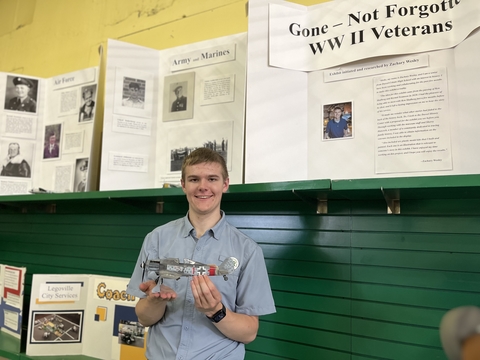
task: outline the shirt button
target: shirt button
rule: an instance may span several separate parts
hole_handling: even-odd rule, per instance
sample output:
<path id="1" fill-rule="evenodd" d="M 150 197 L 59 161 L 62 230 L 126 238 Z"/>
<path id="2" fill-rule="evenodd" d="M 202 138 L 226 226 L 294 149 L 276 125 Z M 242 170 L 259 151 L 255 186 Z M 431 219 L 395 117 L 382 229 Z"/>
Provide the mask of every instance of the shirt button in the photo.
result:
<path id="1" fill-rule="evenodd" d="M 188 329 L 188 326 L 185 326 L 184 329 L 188 331 L 189 327 Z"/>

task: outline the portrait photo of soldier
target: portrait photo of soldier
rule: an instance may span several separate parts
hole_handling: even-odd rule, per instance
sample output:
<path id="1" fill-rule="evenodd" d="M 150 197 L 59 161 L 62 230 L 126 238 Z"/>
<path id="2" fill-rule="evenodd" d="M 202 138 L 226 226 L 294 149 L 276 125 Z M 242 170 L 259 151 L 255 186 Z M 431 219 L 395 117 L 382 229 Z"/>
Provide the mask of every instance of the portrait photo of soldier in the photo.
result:
<path id="1" fill-rule="evenodd" d="M 186 111 L 187 109 L 187 98 L 184 94 L 184 85 L 176 85 L 173 90 L 173 92 L 175 96 L 175 100 L 172 102 L 171 107 L 171 112 Z"/>
<path id="2" fill-rule="evenodd" d="M 19 76 L 9 76 L 7 78 L 7 84 L 5 102 L 5 110 L 20 111 L 20 112 L 37 113 L 37 102 L 38 80 Z"/>
<path id="3" fill-rule="evenodd" d="M 195 72 L 189 72 L 189 73 L 173 74 L 165 77 L 163 87 L 163 121 L 167 121 L 188 119 L 192 119 L 195 106 Z"/>

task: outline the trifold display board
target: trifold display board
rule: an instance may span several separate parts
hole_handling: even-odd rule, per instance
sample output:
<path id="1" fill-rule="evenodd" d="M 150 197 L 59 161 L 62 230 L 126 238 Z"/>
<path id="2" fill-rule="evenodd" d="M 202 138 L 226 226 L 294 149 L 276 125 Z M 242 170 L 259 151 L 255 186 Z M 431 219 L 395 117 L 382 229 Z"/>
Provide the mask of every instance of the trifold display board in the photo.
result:
<path id="1" fill-rule="evenodd" d="M 126 294 L 125 289 L 130 279 L 97 275 L 42 275 L 33 275 L 27 338 L 27 355 L 83 355 L 103 359 L 118 359 L 122 360 L 143 358 L 146 336 L 146 329 L 139 323 L 135 313 L 135 306 L 138 299 Z"/>
<path id="2" fill-rule="evenodd" d="M 26 268 L 12 266 L 0 264 L 0 331 L 18 340 L 18 351 L 20 351 L 20 343 L 22 326 L 23 310 L 24 287 L 24 283 Z"/>
<path id="3" fill-rule="evenodd" d="M 243 183 L 243 164 L 246 55 L 246 34 L 239 34 L 159 51 L 113 40 L 108 40 L 102 158 L 100 190 L 131 189 L 161 187 L 165 184 L 179 185 L 182 160 L 191 152 L 198 147 L 208 147 L 218 152 L 226 159 L 231 183 Z"/>
<path id="4" fill-rule="evenodd" d="M 318 179 L 347 179 L 472 174 L 480 172 L 480 157 L 476 156 L 480 129 L 475 107 L 480 101 L 480 93 L 477 89 L 480 82 L 480 31 L 480 1 L 398 0 L 337 0 L 306 7 L 281 0 L 250 0 L 249 7 L 245 183 Z"/>
<path id="5" fill-rule="evenodd" d="M 15 194 L 25 194 L 34 188 L 36 192 L 40 189 L 55 192 L 82 192 L 96 187 L 96 182 L 91 179 L 98 179 L 98 164 L 101 128 L 94 130 L 100 122 L 95 120 L 97 116 L 97 89 L 100 69 L 94 67 L 45 79 L 10 73 L 0 73 L 0 98 L 4 102 L 0 108 L 0 195 Z"/>

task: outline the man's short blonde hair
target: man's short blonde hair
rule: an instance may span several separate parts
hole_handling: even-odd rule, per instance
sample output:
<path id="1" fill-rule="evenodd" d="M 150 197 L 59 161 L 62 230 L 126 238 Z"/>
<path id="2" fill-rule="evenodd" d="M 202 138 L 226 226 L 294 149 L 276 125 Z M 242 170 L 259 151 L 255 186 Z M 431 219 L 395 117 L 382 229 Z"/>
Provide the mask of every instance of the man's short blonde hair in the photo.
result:
<path id="1" fill-rule="evenodd" d="M 187 156 L 185 158 L 182 164 L 182 180 L 186 181 L 185 180 L 185 170 L 187 166 L 195 165 L 203 163 L 217 163 L 221 165 L 223 178 L 225 181 L 228 177 L 228 172 L 225 160 L 222 155 L 215 151 L 208 148 L 201 147 L 193 151 Z"/>

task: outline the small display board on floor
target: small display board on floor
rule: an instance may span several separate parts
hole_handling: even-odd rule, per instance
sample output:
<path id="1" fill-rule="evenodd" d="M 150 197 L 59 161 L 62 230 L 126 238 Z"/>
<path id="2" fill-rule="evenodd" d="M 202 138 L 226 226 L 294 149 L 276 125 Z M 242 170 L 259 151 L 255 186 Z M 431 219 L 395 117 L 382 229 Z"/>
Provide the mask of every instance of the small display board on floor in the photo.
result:
<path id="1" fill-rule="evenodd" d="M 147 331 L 139 322 L 135 314 L 135 306 L 138 299 L 125 293 L 129 279 L 96 275 L 43 275 L 33 275 L 27 338 L 27 347 L 26 352 L 28 356 L 45 355 L 82 355 L 105 359 L 123 360 L 130 359 L 142 359 L 144 355 Z"/>

